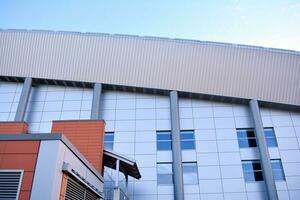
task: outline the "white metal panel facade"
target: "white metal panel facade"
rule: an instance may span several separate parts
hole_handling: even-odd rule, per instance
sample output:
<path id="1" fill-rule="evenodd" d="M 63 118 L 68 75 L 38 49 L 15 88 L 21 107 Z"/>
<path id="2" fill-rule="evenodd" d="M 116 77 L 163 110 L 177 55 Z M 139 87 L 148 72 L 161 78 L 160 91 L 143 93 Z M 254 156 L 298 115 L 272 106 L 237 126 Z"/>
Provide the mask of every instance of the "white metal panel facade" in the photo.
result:
<path id="1" fill-rule="evenodd" d="M 300 105 L 300 53 L 293 51 L 260 48 L 247 46 L 185 40 L 177 40 L 157 38 L 100 34 L 91 34 L 26 31 L 0 31 L 0 74 L 6 76 L 13 76 L 42 78 L 105 83 L 111 84 L 192 92 L 225 96 L 246 98 L 295 105 Z"/>

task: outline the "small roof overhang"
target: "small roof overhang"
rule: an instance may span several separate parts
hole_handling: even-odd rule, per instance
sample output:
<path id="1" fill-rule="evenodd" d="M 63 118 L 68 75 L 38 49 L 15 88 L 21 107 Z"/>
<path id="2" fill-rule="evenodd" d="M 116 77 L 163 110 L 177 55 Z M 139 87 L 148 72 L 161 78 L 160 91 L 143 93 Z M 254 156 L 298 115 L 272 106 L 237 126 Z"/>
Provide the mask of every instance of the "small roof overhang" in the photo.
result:
<path id="1" fill-rule="evenodd" d="M 104 149 L 103 160 L 104 166 L 108 167 L 109 168 L 116 169 L 116 161 L 119 160 L 120 162 L 120 172 L 122 172 L 125 176 L 129 176 L 128 175 L 137 179 L 140 179 L 141 177 L 136 161 L 118 153 L 111 150 Z"/>

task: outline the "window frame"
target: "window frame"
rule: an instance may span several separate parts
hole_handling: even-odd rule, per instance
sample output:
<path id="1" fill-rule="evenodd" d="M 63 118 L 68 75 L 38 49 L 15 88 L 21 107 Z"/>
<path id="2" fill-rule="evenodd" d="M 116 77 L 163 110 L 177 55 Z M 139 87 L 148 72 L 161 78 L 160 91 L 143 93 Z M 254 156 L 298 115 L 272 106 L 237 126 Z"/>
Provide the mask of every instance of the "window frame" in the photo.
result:
<path id="1" fill-rule="evenodd" d="M 198 166 L 196 161 L 194 162 L 182 162 L 182 168 L 183 180 L 183 184 L 186 185 L 198 185 L 199 183 L 199 179 Z M 187 175 L 192 176 L 188 174 L 195 174 L 196 172 L 196 176 L 195 176 L 197 179 L 195 183 L 186 183 L 185 180 L 185 175 Z M 194 166 L 196 171 L 192 173 L 189 172 L 185 172 L 184 168 L 185 166 L 183 165 L 187 165 L 190 164 L 194 164 Z"/>
<path id="2" fill-rule="evenodd" d="M 277 181 L 286 181 L 286 177 L 284 171 L 281 159 L 270 159 L 272 169 L 274 180 Z M 273 162 L 275 161 L 279 161 L 279 163 L 280 169 L 274 169 L 272 163 L 273 165 L 272 160 Z M 281 175 L 283 178 L 284 179 L 276 179 L 276 177 L 274 175 L 275 174 L 274 171 L 279 171 Z"/>
<path id="3" fill-rule="evenodd" d="M 260 182 L 264 181 L 263 171 L 262 168 L 260 160 L 242 160 L 242 167 L 244 179 L 245 182 L 250 182 L 248 183 L 255 182 Z M 243 164 L 247 162 L 250 163 L 251 161 L 252 167 L 254 163 L 258 163 L 260 167 L 260 170 L 254 170 L 256 169 L 250 170 L 246 170 L 245 171 L 244 166 Z M 251 171 L 252 173 L 255 179 L 255 176 L 256 178 L 255 173 L 260 173 L 260 175 L 262 178 L 262 180 L 247 180 L 246 177 L 248 177 L 244 175 L 247 173 L 250 173 Z"/>
<path id="4" fill-rule="evenodd" d="M 272 147 L 276 147 L 274 148 L 278 147 L 278 144 L 274 129 L 273 127 L 264 127 L 264 136 L 267 146 L 268 147 L 272 148 Z M 266 130 L 272 130 L 273 135 L 269 137 L 270 136 L 266 136 Z M 273 145 L 269 145 L 268 141 L 272 141 L 270 140 L 274 140 L 276 145 L 274 146 Z"/>
<path id="5" fill-rule="evenodd" d="M 113 150 L 114 146 L 115 133 L 111 131 L 107 132 L 105 132 L 104 135 L 104 148 L 106 149 Z M 112 141 L 106 141 L 106 136 L 110 136 L 108 135 L 112 135 Z M 112 148 L 106 148 L 107 145 L 112 146 Z"/>
<path id="6" fill-rule="evenodd" d="M 170 130 L 158 130 L 160 131 L 156 131 L 156 147 L 157 151 L 171 151 L 172 149 L 172 134 Z M 161 143 L 165 143 L 169 144 L 169 147 L 166 149 L 162 149 L 159 147 L 159 143 L 160 145 Z M 171 137 L 168 139 L 159 139 L 159 135 L 168 135 Z"/>
<path id="7" fill-rule="evenodd" d="M 257 147 L 257 145 L 255 131 L 253 128 L 240 128 L 236 129 L 238 144 L 239 144 L 239 148 L 253 148 Z M 253 132 L 253 136 L 251 137 L 239 137 L 239 131 L 247 131 L 246 133 L 247 135 L 248 131 L 252 131 Z M 239 142 L 243 141 L 247 141 L 248 144 L 251 144 L 251 142 L 248 141 L 251 141 L 254 140 L 254 143 L 252 144 L 255 144 L 255 146 L 241 146 L 241 143 Z"/>
<path id="8" fill-rule="evenodd" d="M 163 186 L 174 185 L 173 174 L 173 163 L 171 162 L 157 162 L 156 164 L 157 174 L 156 172 L 157 176 L 157 185 L 159 186 Z M 159 177 L 162 177 L 159 175 L 171 175 L 171 183 L 159 183 Z M 159 173 L 159 165 L 170 165 L 170 167 L 171 173 Z"/>
<path id="9" fill-rule="evenodd" d="M 240 148 L 253 148 L 258 147 L 258 145 L 256 139 L 256 133 L 254 128 L 240 128 L 236 129 L 236 130 L 239 147 Z M 273 127 L 264 127 L 264 137 L 266 144 L 268 148 L 278 147 L 278 144 L 274 129 Z M 239 131 L 253 131 L 253 135 L 255 136 L 249 137 L 239 137 Z M 252 144 L 255 144 L 255 146 L 241 146 L 241 141 L 247 141 L 248 145 L 251 144 L 251 142 L 249 142 L 253 140 L 256 141 Z M 272 130 L 273 135 L 271 136 L 266 136 L 266 131 L 268 130 Z M 274 143 L 275 145 L 272 144 Z"/>
<path id="10" fill-rule="evenodd" d="M 195 131 L 193 130 L 180 130 L 180 142 L 181 150 L 194 150 L 196 149 L 195 138 Z M 192 139 L 188 139 L 181 137 L 184 135 L 188 133 L 191 132 L 193 137 Z M 192 147 L 190 148 L 185 148 L 183 144 L 184 143 L 189 144 L 187 143 L 192 143 Z"/>

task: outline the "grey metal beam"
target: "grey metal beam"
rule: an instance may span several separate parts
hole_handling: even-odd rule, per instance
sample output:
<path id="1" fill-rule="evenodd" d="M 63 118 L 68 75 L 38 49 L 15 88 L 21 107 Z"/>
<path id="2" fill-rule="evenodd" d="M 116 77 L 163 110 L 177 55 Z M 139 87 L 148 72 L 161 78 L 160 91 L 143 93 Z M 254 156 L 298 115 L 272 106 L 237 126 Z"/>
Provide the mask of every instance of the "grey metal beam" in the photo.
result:
<path id="1" fill-rule="evenodd" d="M 264 133 L 264 129 L 262 120 L 257 100 L 250 100 L 249 105 L 252 115 L 254 123 L 255 128 L 256 140 L 257 142 L 260 155 L 261 163 L 263 174 L 268 196 L 270 200 L 278 200 L 278 197 L 276 188 L 275 181 L 272 170 L 268 148 L 265 138 Z"/>
<path id="2" fill-rule="evenodd" d="M 31 89 L 32 87 L 32 79 L 31 77 L 27 77 L 24 82 L 21 94 L 18 105 L 15 117 L 15 121 L 24 121 L 24 118 L 26 110 L 28 103 L 29 98 Z"/>
<path id="3" fill-rule="evenodd" d="M 173 170 L 174 190 L 174 199 L 177 200 L 183 200 L 184 198 L 183 176 L 182 167 L 182 157 L 181 153 L 180 136 L 179 112 L 178 107 L 178 92 L 176 91 L 171 91 L 170 94 L 170 106 L 171 104 L 170 110 L 171 118 L 172 146 Z"/>
<path id="4" fill-rule="evenodd" d="M 92 106 L 91 115 L 91 119 L 94 120 L 100 119 L 101 117 L 100 109 L 101 105 L 101 98 L 102 88 L 102 84 L 100 83 L 96 83 L 94 84 L 93 95 Z"/>

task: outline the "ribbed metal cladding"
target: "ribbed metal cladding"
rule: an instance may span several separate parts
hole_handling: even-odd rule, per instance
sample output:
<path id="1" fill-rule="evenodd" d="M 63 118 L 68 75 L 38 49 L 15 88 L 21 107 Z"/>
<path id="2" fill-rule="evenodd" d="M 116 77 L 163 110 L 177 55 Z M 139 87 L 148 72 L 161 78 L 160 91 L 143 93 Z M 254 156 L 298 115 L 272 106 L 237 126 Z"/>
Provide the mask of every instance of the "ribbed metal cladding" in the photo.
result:
<path id="1" fill-rule="evenodd" d="M 98 200 L 99 198 L 94 194 L 90 191 L 74 180 L 72 178 L 68 177 L 66 189 L 65 196 L 65 200 Z"/>
<path id="2" fill-rule="evenodd" d="M 0 31 L 0 75 L 81 81 L 105 83 L 111 84 L 152 88 L 190 92 L 260 100 L 264 101 L 295 105 L 300 105 L 300 53 L 298 52 L 243 46 L 182 40 L 99 34 L 88 34 L 72 33 L 25 31 Z"/>
<path id="3" fill-rule="evenodd" d="M 19 190 L 21 176 L 22 174 L 21 172 L 5 171 L 0 171 L 0 199 L 17 199 Z"/>

